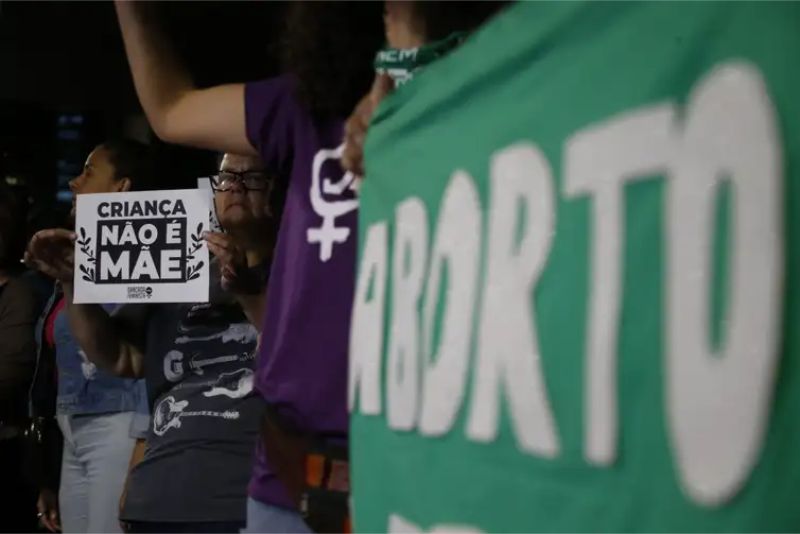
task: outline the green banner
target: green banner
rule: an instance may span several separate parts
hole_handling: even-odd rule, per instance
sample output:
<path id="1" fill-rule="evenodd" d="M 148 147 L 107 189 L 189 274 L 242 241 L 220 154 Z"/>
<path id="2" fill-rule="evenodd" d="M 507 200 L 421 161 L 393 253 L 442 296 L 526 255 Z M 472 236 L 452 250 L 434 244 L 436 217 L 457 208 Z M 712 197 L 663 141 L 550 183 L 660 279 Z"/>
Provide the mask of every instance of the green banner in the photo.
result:
<path id="1" fill-rule="evenodd" d="M 798 531 L 800 523 L 796 492 L 800 474 L 800 141 L 800 3 L 588 3 L 518 3 L 389 97 L 379 109 L 368 136 L 360 207 L 359 268 L 351 338 L 352 477 L 355 526 L 358 531 Z"/>

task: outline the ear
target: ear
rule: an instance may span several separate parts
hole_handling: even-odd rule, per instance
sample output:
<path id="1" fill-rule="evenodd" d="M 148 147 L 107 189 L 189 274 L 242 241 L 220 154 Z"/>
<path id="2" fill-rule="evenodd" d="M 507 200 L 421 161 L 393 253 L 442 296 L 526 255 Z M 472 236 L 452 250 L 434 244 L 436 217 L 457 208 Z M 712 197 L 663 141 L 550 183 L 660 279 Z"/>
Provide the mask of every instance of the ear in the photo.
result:
<path id="1" fill-rule="evenodd" d="M 126 192 L 131 190 L 132 183 L 130 179 L 126 177 L 121 179 L 116 182 L 116 192 Z"/>

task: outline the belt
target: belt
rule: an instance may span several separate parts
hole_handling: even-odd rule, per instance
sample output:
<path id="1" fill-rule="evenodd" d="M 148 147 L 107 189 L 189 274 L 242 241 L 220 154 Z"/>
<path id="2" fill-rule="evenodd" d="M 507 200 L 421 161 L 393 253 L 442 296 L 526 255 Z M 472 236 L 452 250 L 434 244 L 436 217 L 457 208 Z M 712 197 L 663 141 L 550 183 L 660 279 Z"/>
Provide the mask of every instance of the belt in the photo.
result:
<path id="1" fill-rule="evenodd" d="M 317 453 L 311 453 L 306 456 L 306 483 L 311 488 L 318 488 L 341 492 L 350 492 L 349 468 L 348 461 L 343 459 L 337 459 L 330 456 Z"/>

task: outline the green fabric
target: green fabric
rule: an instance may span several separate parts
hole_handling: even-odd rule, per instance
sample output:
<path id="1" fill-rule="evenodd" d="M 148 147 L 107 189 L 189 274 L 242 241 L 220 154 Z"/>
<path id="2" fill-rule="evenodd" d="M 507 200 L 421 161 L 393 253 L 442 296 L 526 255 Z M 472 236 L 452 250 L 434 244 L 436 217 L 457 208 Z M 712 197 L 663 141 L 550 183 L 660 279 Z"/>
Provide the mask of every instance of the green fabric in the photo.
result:
<path id="1" fill-rule="evenodd" d="M 799 531 L 800 515 L 797 498 L 800 463 L 800 129 L 800 3 L 609 3 L 533 2 L 514 5 L 452 52 L 389 97 L 378 110 L 367 139 L 365 180 L 360 193 L 359 250 L 362 255 L 368 230 L 385 221 L 388 226 L 388 278 L 383 319 L 381 409 L 377 416 L 360 413 L 357 398 L 351 425 L 354 516 L 357 532 L 386 531 L 392 513 L 425 530 L 444 525 L 467 525 L 487 531 Z M 690 91 L 717 65 L 733 59 L 750 62 L 764 80 L 777 117 L 783 164 L 785 271 L 779 365 L 766 435 L 760 445 L 758 460 L 740 491 L 715 507 L 696 502 L 681 487 L 665 409 L 665 321 L 668 235 L 664 232 L 669 181 L 661 174 L 625 185 L 620 318 L 617 345 L 619 435 L 616 460 L 609 466 L 590 465 L 584 455 L 584 378 L 592 261 L 592 198 L 565 196 L 564 171 L 565 141 L 581 129 L 627 112 L 670 101 L 682 116 Z M 484 288 L 491 155 L 522 140 L 533 142 L 551 167 L 555 200 L 555 231 L 547 262 L 531 297 L 541 353 L 542 371 L 560 442 L 560 453 L 551 459 L 521 451 L 513 434 L 507 400 L 502 400 L 499 433 L 494 441 L 479 443 L 466 438 L 466 424 L 472 405 L 477 327 L 480 304 L 476 304 L 469 374 L 461 407 L 452 428 L 439 437 L 421 435 L 418 428 L 397 432 L 387 426 L 386 372 L 392 304 L 392 244 L 396 208 L 414 195 L 426 206 L 429 252 L 439 218 L 442 195 L 454 170 L 465 170 L 475 182 L 483 216 L 478 288 Z M 728 238 L 736 190 L 723 190 L 712 212 L 718 233 L 712 241 L 715 278 L 710 287 L 712 348 L 723 334 L 722 310 L 729 306 Z"/>
<path id="2" fill-rule="evenodd" d="M 424 67 L 442 57 L 460 44 L 465 38 L 467 34 L 463 32 L 455 32 L 444 39 L 411 49 L 400 49 L 387 47 L 377 52 L 374 62 L 374 67 L 377 73 L 386 73 L 395 80 L 397 86 L 403 85 L 412 79 Z"/>

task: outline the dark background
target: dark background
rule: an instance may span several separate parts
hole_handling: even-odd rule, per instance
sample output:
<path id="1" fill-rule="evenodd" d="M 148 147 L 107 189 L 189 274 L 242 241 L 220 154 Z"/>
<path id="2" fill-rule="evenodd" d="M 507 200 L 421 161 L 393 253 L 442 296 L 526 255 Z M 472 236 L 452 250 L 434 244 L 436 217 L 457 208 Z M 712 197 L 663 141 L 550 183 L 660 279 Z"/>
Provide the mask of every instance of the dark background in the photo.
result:
<path id="1" fill-rule="evenodd" d="M 113 7 L 111 2 L 28 2 L 0 0 L 0 177 L 27 198 L 29 233 L 43 227 L 62 225 L 71 200 L 66 183 L 81 172 L 83 161 L 94 146 L 111 136 L 131 135 L 152 144 L 162 188 L 196 187 L 195 178 L 213 173 L 215 155 L 165 144 L 152 135 L 137 101 Z M 226 82 L 256 80 L 278 72 L 278 49 L 286 5 L 280 2 L 182 2 L 161 3 L 158 7 L 171 41 L 185 60 L 198 85 L 207 86 Z"/>

